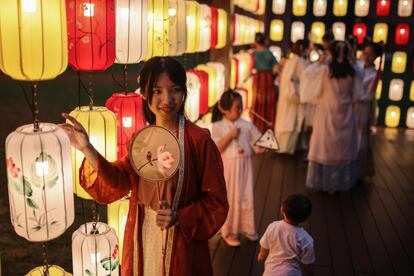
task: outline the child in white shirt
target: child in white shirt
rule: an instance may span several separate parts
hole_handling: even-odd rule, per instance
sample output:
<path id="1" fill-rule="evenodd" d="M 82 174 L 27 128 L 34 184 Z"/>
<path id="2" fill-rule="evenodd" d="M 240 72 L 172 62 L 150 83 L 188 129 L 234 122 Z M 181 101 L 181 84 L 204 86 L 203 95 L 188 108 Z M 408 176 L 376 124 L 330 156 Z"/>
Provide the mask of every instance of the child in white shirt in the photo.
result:
<path id="1" fill-rule="evenodd" d="M 265 261 L 265 267 L 264 276 L 276 275 L 281 276 L 302 276 L 302 268 L 308 276 L 313 275 L 312 265 L 315 259 L 313 244 L 313 238 L 302 228 L 297 225 L 307 219 L 311 213 L 312 206 L 311 202 L 306 196 L 299 194 L 295 194 L 286 198 L 283 203 L 281 209 L 281 213 L 283 216 L 283 220 L 273 222 L 269 225 L 260 241 L 260 250 L 258 256 L 258 261 L 261 262 Z"/>

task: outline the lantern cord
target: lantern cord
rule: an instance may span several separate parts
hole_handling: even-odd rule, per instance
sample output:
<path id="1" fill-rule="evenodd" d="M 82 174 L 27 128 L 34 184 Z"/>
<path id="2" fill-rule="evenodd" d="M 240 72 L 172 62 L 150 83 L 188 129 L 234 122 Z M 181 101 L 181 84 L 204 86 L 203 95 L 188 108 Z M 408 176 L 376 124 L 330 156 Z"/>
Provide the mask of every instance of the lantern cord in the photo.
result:
<path id="1" fill-rule="evenodd" d="M 49 269 L 50 265 L 48 263 L 47 245 L 45 241 L 42 246 L 42 255 L 44 267 L 43 268 L 43 276 L 49 276 Z"/>
<path id="2" fill-rule="evenodd" d="M 81 72 L 79 71 L 77 72 L 78 78 L 78 107 L 80 111 L 81 103 L 81 88 L 82 84 L 81 77 Z"/>
<path id="3" fill-rule="evenodd" d="M 84 200 L 82 198 L 81 201 L 81 206 L 84 220 L 85 232 L 86 234 L 87 232 L 87 222 L 85 208 L 84 204 Z"/>
<path id="4" fill-rule="evenodd" d="M 92 234 L 96 234 L 97 233 L 97 229 L 96 226 L 99 220 L 99 216 L 97 203 L 94 200 L 92 207 L 92 214 L 93 218 L 92 229 Z"/>
<path id="5" fill-rule="evenodd" d="M 123 69 L 124 85 L 125 96 L 127 95 L 128 83 L 128 77 L 127 64 L 124 64 Z"/>
<path id="6" fill-rule="evenodd" d="M 39 121 L 38 116 L 39 112 L 38 103 L 37 86 L 37 82 L 32 82 L 32 106 L 34 130 L 35 132 L 39 131 Z"/>
<path id="7" fill-rule="evenodd" d="M 17 83 L 18 83 L 23 92 L 26 102 L 29 107 L 30 110 L 33 114 L 32 104 L 30 100 L 28 94 L 27 96 L 27 91 L 24 87 L 22 83 L 18 81 Z"/>
<path id="8" fill-rule="evenodd" d="M 89 99 L 89 110 L 93 110 L 94 103 L 93 100 L 93 95 L 92 80 L 92 76 L 90 73 L 88 76 L 88 88 L 87 92 Z"/>
<path id="9" fill-rule="evenodd" d="M 112 67 L 111 69 L 111 76 L 115 84 L 121 88 L 124 89 L 124 85 L 123 85 L 117 80 L 115 76 Z"/>

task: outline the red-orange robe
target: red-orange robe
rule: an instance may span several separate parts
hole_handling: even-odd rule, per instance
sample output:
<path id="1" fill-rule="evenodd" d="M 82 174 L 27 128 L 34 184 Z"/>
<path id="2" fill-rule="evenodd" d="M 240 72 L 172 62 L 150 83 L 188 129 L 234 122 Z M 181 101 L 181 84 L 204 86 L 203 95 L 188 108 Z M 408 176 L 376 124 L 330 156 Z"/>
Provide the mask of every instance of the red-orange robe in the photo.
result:
<path id="1" fill-rule="evenodd" d="M 186 120 L 184 131 L 185 162 L 183 187 L 177 211 L 177 223 L 175 227 L 170 269 L 169 275 L 212 275 L 212 267 L 209 253 L 208 240 L 215 235 L 225 221 L 228 210 L 228 204 L 221 156 L 215 144 L 211 139 L 209 131 L 201 128 Z M 134 275 L 133 268 L 134 258 L 138 258 L 138 264 L 143 264 L 142 235 L 141 228 L 144 217 L 144 206 L 139 204 L 138 193 L 140 179 L 131 166 L 128 155 L 121 160 L 110 163 L 100 156 L 97 174 L 85 161 L 80 172 L 81 183 L 87 192 L 99 203 L 109 204 L 125 196 L 131 191 L 129 210 L 124 237 L 122 269 L 122 276 Z M 134 226 L 138 219 L 138 256 L 134 256 Z M 139 275 L 143 275 L 143 266 L 138 265 Z"/>

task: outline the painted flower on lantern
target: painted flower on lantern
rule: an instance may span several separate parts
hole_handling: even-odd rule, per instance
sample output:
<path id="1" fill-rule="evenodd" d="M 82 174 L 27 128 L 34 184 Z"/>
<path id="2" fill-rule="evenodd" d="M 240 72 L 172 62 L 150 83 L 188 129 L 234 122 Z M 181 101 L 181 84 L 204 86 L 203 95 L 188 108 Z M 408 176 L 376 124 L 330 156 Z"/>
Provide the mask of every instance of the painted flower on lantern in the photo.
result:
<path id="1" fill-rule="evenodd" d="M 170 169 L 172 166 L 174 162 L 174 160 L 173 156 L 170 152 L 166 151 L 164 151 L 166 146 L 165 144 L 163 145 L 158 147 L 157 152 L 157 168 L 160 173 L 164 176 L 167 176 L 167 169 Z"/>
<path id="2" fill-rule="evenodd" d="M 115 247 L 113 252 L 111 256 L 112 256 L 113 259 L 117 259 L 119 246 L 118 247 L 118 243 Z"/>

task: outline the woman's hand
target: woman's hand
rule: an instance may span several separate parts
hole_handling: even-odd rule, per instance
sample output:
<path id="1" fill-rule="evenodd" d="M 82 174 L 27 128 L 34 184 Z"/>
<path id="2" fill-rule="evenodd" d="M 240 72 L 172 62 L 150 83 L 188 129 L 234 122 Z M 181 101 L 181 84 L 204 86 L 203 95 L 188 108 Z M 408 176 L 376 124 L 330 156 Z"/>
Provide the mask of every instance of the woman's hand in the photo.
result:
<path id="1" fill-rule="evenodd" d="M 161 201 L 160 204 L 161 208 L 157 211 L 156 218 L 156 224 L 163 230 L 167 229 L 172 226 L 176 224 L 176 213 L 172 211 L 172 210 L 165 201 Z"/>
<path id="2" fill-rule="evenodd" d="M 58 126 L 62 128 L 65 131 L 69 138 L 72 146 L 76 148 L 78 150 L 82 152 L 89 147 L 90 144 L 88 135 L 86 131 L 82 125 L 73 117 L 68 114 L 64 113 L 62 113 L 62 117 L 72 122 L 73 126 L 67 123 L 59 124 Z"/>

